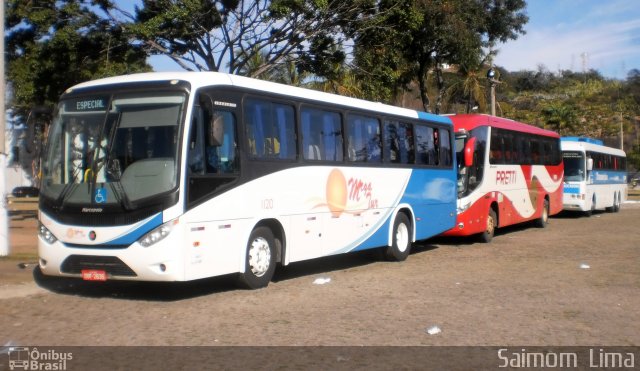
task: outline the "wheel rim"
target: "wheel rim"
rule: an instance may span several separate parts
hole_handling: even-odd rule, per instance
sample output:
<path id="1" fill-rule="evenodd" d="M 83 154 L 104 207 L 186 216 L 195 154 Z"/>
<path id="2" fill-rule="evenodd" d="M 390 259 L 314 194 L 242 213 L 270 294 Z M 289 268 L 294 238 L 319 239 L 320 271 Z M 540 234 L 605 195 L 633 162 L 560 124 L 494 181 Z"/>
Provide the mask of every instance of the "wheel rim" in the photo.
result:
<path id="1" fill-rule="evenodd" d="M 544 209 L 543 210 L 543 222 L 546 223 L 547 223 L 548 219 L 548 205 L 545 205 Z"/>
<path id="2" fill-rule="evenodd" d="M 252 272 L 256 277 L 260 277 L 264 275 L 268 270 L 270 266 L 271 258 L 271 252 L 268 241 L 262 237 L 258 237 L 252 241 L 249 250 L 249 265 Z"/>
<path id="3" fill-rule="evenodd" d="M 487 223 L 486 230 L 487 235 L 492 236 L 493 236 L 495 227 L 495 222 L 492 216 L 490 214 L 487 219 Z"/>
<path id="4" fill-rule="evenodd" d="M 402 223 L 397 226 L 397 228 L 395 237 L 396 239 L 396 244 L 399 251 L 403 252 L 407 250 L 409 243 L 409 231 L 407 226 L 403 223 Z"/>

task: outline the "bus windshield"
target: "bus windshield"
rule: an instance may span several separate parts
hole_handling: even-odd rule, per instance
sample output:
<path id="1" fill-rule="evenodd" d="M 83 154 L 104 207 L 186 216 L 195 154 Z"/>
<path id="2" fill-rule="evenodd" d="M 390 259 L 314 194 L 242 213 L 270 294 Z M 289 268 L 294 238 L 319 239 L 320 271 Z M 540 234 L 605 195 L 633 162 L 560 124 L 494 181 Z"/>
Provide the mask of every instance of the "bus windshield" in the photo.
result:
<path id="1" fill-rule="evenodd" d="M 159 93 L 152 93 L 75 96 L 60 102 L 48 136 L 48 148 L 43 161 L 42 195 L 61 205 L 68 203 L 83 205 L 119 204 L 128 209 L 137 201 L 167 192 L 175 188 L 177 184 L 177 165 L 179 130 L 186 99 L 185 94 L 175 92 Z"/>
<path id="2" fill-rule="evenodd" d="M 463 197 L 467 195 L 477 188 L 482 183 L 484 171 L 484 167 L 488 129 L 486 126 L 481 126 L 470 131 L 468 137 L 460 137 L 456 138 L 456 152 L 458 168 L 458 191 L 459 197 Z M 469 167 L 465 167 L 464 154 L 464 148 L 468 140 L 473 137 L 477 138 L 473 154 L 473 164 Z"/>
<path id="3" fill-rule="evenodd" d="M 577 151 L 563 151 L 564 172 L 565 176 L 565 181 L 581 181 L 585 179 L 585 162 L 584 153 Z"/>

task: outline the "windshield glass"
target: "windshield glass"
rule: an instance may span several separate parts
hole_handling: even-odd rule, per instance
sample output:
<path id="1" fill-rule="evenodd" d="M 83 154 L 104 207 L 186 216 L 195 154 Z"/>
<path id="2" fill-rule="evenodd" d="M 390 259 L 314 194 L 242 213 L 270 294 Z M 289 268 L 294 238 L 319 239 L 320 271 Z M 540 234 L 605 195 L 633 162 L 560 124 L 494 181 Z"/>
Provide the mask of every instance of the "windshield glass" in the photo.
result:
<path id="1" fill-rule="evenodd" d="M 481 126 L 470 131 L 468 137 L 460 137 L 456 138 L 456 152 L 458 168 L 458 191 L 459 197 L 464 197 L 476 189 L 482 182 L 484 172 L 484 168 L 488 130 L 487 126 Z M 465 167 L 464 154 L 464 148 L 468 140 L 473 137 L 477 138 L 473 154 L 473 165 L 469 167 Z"/>
<path id="2" fill-rule="evenodd" d="M 177 182 L 176 169 L 180 123 L 186 96 L 175 92 L 155 94 L 125 94 L 84 96 L 63 100 L 59 105 L 48 136 L 48 150 L 43 160 L 43 173 L 42 194 L 60 203 L 89 204 L 106 204 L 115 203 L 124 205 L 175 189 Z"/>
<path id="3" fill-rule="evenodd" d="M 565 181 L 581 181 L 585 179 L 585 164 L 584 153 L 576 151 L 563 151 L 563 157 L 564 169 Z"/>

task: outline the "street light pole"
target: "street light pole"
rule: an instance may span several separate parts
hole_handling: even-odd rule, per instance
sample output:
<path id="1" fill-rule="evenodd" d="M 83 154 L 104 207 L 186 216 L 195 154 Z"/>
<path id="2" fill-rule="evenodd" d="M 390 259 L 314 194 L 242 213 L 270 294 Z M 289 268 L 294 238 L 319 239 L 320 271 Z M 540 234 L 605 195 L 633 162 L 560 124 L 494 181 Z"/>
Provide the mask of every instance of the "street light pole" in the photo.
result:
<path id="1" fill-rule="evenodd" d="M 491 115 L 494 116 L 496 115 L 496 105 L 495 90 L 496 86 L 499 82 L 499 81 L 495 79 L 495 70 L 491 67 L 487 72 L 487 78 L 489 81 L 490 85 L 490 89 L 491 111 Z"/>

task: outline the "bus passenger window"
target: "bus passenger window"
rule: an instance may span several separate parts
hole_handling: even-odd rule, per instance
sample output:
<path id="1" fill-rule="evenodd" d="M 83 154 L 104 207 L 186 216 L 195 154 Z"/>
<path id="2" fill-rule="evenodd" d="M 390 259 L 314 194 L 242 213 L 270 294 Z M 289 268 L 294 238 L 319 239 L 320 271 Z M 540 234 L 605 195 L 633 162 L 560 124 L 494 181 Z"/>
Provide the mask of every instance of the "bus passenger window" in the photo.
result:
<path id="1" fill-rule="evenodd" d="M 503 148 L 503 137 L 498 129 L 492 127 L 489 159 L 491 164 L 500 164 L 504 163 Z"/>
<path id="2" fill-rule="evenodd" d="M 416 162 L 417 164 L 432 165 L 437 165 L 436 157 L 436 153 L 434 141 L 434 132 L 433 128 L 421 125 L 415 125 L 416 149 L 417 149 Z"/>
<path id="3" fill-rule="evenodd" d="M 444 129 L 440 129 L 440 165 L 446 167 L 450 167 L 452 164 L 452 152 L 450 138 L 450 132 Z"/>
<path id="4" fill-rule="evenodd" d="M 265 159 L 296 159 L 296 143 L 294 111 L 292 106 L 284 105 L 270 102 L 262 99 L 249 98 L 245 100 L 244 108 L 245 124 L 250 155 L 254 158 Z"/>
<path id="5" fill-rule="evenodd" d="M 393 163 L 406 164 L 413 163 L 415 156 L 413 152 L 413 135 L 412 124 L 398 122 L 396 121 L 385 120 L 384 125 L 384 138 L 383 155 L 386 161 Z"/>
<path id="6" fill-rule="evenodd" d="M 303 107 L 301 111 L 302 147 L 303 159 L 308 160 L 341 161 L 343 160 L 341 119 L 338 113 L 313 108 Z"/>
<path id="7" fill-rule="evenodd" d="M 372 117 L 356 115 L 349 115 L 347 119 L 347 130 L 349 134 L 348 151 L 350 161 L 367 162 L 381 162 L 382 156 L 381 157 L 382 147 L 380 132 L 380 126 L 378 120 Z"/>

